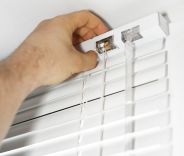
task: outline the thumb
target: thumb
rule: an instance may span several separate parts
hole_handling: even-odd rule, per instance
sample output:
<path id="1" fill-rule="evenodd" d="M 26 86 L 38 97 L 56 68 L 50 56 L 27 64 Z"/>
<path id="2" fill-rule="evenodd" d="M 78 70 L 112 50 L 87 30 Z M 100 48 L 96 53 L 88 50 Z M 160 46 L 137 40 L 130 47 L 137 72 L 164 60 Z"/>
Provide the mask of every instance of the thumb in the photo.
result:
<path id="1" fill-rule="evenodd" d="M 91 51 L 90 51 L 86 53 L 81 52 L 77 51 L 80 61 L 78 62 L 80 62 L 76 72 L 78 73 L 79 72 L 85 71 L 95 68 L 97 64 L 97 57 L 98 57 L 96 53 L 97 52 Z"/>

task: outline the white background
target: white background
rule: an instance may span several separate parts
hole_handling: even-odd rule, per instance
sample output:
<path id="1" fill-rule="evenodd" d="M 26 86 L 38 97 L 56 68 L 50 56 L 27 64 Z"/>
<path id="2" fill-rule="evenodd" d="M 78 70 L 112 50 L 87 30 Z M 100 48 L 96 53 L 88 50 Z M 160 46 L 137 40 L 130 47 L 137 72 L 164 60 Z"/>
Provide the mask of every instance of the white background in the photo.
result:
<path id="1" fill-rule="evenodd" d="M 89 9 L 95 11 L 99 15 L 113 28 L 117 27 L 154 12 L 167 12 L 170 19 L 171 20 L 170 29 L 171 34 L 167 43 L 167 45 L 169 52 L 169 65 L 170 87 L 171 92 L 172 116 L 172 120 L 174 127 L 174 156 L 179 156 L 184 155 L 184 151 L 182 155 L 184 144 L 184 99 L 184 70 L 183 72 L 184 64 L 184 5 L 184 1 L 180 0 L 111 0 L 31 0 L 27 1 L 23 0 L 0 0 L 0 59 L 4 58 L 14 50 L 22 41 L 34 28 L 41 20 L 61 14 L 77 10 L 84 9 Z"/>

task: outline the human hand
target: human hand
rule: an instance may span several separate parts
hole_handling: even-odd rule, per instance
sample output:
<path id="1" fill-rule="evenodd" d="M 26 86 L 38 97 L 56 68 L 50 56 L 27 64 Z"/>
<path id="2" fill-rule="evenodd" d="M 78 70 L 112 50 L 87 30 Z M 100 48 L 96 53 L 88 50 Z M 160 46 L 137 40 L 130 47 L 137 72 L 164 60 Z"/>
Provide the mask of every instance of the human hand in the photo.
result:
<path id="1" fill-rule="evenodd" d="M 89 70 L 95 67 L 97 63 L 97 57 L 96 53 L 92 51 L 85 53 L 80 52 L 76 50 L 75 45 L 85 40 L 87 40 L 105 32 L 109 30 L 97 16 L 88 11 L 80 11 L 56 17 L 42 21 L 37 27 L 25 40 L 16 51 L 10 58 L 12 63 L 11 57 L 16 59 L 15 55 L 19 55 L 19 59 L 20 57 L 18 69 L 14 69 L 18 72 L 26 71 L 22 74 L 26 75 L 30 75 L 30 80 L 35 81 L 36 87 L 43 85 L 47 85 L 60 83 L 74 74 L 84 71 Z M 21 64 L 25 65 L 26 70 L 22 70 Z M 31 79 L 31 74 L 33 76 Z"/>
<path id="2" fill-rule="evenodd" d="M 23 100 L 35 89 L 43 85 L 47 85 L 59 83 L 63 81 L 72 75 L 72 74 L 91 69 L 96 66 L 96 61 L 97 57 L 95 52 L 91 52 L 85 53 L 80 52 L 75 49 L 75 44 L 80 43 L 80 42 L 91 38 L 107 31 L 107 27 L 103 24 L 101 20 L 94 15 L 88 11 L 81 11 L 57 17 L 41 22 L 38 26 L 25 40 L 15 51 L 14 53 L 4 60 L 0 62 L 0 87 L 1 85 L 0 94 L 0 141 L 4 138 L 8 130 L 8 128 L 11 124 L 15 115 Z"/>

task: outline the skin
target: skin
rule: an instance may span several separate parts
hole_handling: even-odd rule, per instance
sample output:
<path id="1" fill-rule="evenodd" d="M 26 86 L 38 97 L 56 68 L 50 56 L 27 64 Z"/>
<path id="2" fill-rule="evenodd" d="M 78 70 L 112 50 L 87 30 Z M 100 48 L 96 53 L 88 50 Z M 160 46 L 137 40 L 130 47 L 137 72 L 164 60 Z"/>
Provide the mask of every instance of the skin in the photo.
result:
<path id="1" fill-rule="evenodd" d="M 84 71 L 89 70 L 96 67 L 97 61 L 97 57 L 96 52 L 92 51 L 85 53 L 76 50 L 75 45 L 85 40 L 87 40 L 105 32 L 109 30 L 100 19 L 90 12 L 85 10 L 81 11 L 59 16 L 53 18 L 42 21 L 36 28 L 23 42 L 9 57 L 4 60 L 0 62 L 0 131 L 0 143 L 5 136 L 13 120 L 16 113 L 24 99 L 34 90 L 39 87 L 42 86 L 60 83 L 68 78 L 74 74 Z"/>

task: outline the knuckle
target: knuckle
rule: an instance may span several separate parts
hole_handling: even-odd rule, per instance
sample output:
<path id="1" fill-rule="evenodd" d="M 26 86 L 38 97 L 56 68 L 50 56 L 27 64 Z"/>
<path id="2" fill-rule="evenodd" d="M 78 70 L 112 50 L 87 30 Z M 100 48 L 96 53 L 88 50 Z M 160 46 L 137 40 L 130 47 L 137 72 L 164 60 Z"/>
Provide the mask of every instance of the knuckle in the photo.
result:
<path id="1" fill-rule="evenodd" d="M 80 11 L 74 12 L 69 15 L 73 16 L 75 18 L 81 18 L 81 15 L 86 16 L 88 16 L 92 14 L 89 10 L 82 10 Z"/>
<path id="2" fill-rule="evenodd" d="M 91 14 L 92 13 L 88 10 L 82 10 L 81 13 L 89 15 L 87 14 Z"/>
<path id="3" fill-rule="evenodd" d="M 56 17 L 52 18 L 52 21 L 57 22 L 55 21 L 63 20 L 63 17 L 61 16 L 54 16 Z"/>
<path id="4" fill-rule="evenodd" d="M 41 21 L 39 25 L 45 25 L 49 23 L 50 21 L 50 19 L 46 19 L 42 21 Z"/>
<path id="5" fill-rule="evenodd" d="M 55 27 L 57 24 L 54 18 L 50 19 L 47 19 L 40 22 L 39 26 L 42 27 L 48 28 L 53 27 Z"/>
<path id="6" fill-rule="evenodd" d="M 69 20 L 66 15 L 59 15 L 61 16 L 57 16 L 53 18 L 52 19 L 51 21 L 52 25 L 56 26 L 60 26 L 62 23 L 63 25 L 62 26 L 64 26 L 68 24 L 69 23 L 68 20 Z"/>

